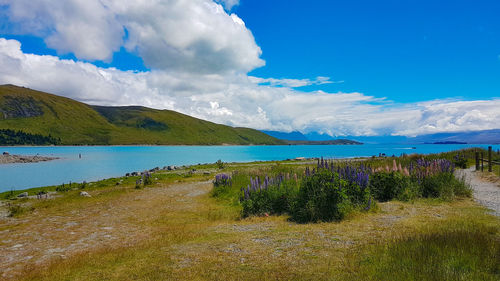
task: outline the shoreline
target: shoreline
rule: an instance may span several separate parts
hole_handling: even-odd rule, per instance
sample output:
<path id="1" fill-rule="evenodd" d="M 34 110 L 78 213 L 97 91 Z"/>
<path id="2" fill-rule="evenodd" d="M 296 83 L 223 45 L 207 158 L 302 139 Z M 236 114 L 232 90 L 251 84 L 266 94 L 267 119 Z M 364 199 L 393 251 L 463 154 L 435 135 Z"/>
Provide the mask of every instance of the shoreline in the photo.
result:
<path id="1" fill-rule="evenodd" d="M 4 152 L 3 154 L 0 154 L 0 165 L 7 164 L 31 163 L 34 163 L 43 162 L 56 160 L 61 158 L 57 157 L 49 157 L 37 155 L 15 155 Z"/>

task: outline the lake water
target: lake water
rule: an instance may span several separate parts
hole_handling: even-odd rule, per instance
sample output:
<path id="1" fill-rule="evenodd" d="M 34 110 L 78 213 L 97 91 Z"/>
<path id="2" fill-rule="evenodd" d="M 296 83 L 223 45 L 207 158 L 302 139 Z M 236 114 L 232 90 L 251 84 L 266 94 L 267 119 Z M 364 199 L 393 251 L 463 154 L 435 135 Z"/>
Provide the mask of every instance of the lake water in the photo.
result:
<path id="1" fill-rule="evenodd" d="M 54 156 L 62 159 L 47 162 L 16 164 L 0 164 L 0 192 L 66 183 L 70 182 L 94 181 L 107 178 L 122 176 L 128 172 L 138 171 L 171 165 L 191 165 L 201 163 L 213 163 L 220 159 L 225 162 L 242 162 L 291 159 L 298 157 L 312 157 L 343 158 L 378 155 L 380 153 L 399 156 L 403 153 L 409 154 L 414 153 L 434 153 L 455 150 L 468 147 L 482 147 L 487 148 L 488 145 L 431 145 L 427 144 L 417 145 L 366 144 L 362 145 L 346 145 L 332 146 L 318 145 L 296 146 L 87 146 L 51 147 L 0 147 L 0 153 L 6 151 L 12 154 Z M 500 149 L 500 145 L 493 145 L 494 150 Z M 81 160 L 79 154 L 83 155 Z M 417 149 L 412 149 L 413 145 Z"/>

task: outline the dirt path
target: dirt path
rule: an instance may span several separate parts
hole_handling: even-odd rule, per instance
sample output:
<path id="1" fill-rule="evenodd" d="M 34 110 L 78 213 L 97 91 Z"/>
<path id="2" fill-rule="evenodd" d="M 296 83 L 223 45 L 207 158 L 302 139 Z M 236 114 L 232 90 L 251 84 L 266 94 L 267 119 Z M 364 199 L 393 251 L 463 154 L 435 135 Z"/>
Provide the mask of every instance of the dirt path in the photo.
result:
<path id="1" fill-rule="evenodd" d="M 194 182 L 145 189 L 140 192 L 128 192 L 108 200 L 84 201 L 80 207 L 72 210 L 60 210 L 54 213 L 43 210 L 20 218 L 12 218 L 0 217 L 0 280 L 10 279 L 15 277 L 27 267 L 38 266 L 57 259 L 65 259 L 72 255 L 104 247 L 112 248 L 133 245 L 145 240 L 154 232 L 155 221 L 169 214 L 174 214 L 180 211 L 185 212 L 196 208 L 199 203 L 196 197 L 208 193 L 211 187 L 211 182 Z"/>
<path id="2" fill-rule="evenodd" d="M 500 187 L 498 184 L 486 181 L 481 179 L 476 173 L 472 167 L 468 169 L 459 171 L 458 176 L 465 175 L 466 179 L 471 185 L 473 189 L 473 195 L 475 200 L 479 203 L 488 208 L 492 210 L 495 215 L 500 216 Z"/>

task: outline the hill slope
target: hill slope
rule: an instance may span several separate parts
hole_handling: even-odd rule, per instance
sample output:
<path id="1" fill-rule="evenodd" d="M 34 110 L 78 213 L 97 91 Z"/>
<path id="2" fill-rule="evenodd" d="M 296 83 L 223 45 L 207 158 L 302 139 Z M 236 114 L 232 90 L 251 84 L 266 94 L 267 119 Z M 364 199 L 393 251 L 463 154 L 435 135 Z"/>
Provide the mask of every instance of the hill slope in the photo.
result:
<path id="1" fill-rule="evenodd" d="M 48 136 L 61 139 L 61 144 L 101 144 L 105 145 L 132 144 L 210 145 L 217 144 L 283 144 L 283 142 L 256 130 L 244 128 L 235 128 L 198 119 L 179 113 L 167 110 L 158 110 L 142 107 L 114 107 L 92 106 L 67 98 L 12 85 L 1 85 L 0 90 L 0 129 L 6 129 L 19 130 L 27 133 Z"/>

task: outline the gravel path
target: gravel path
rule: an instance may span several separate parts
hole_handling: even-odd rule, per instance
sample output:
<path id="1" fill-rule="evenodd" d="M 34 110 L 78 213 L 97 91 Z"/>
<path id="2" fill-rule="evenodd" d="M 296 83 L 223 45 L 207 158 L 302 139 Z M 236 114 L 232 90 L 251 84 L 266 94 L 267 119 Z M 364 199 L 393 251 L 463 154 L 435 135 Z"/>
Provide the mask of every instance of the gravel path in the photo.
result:
<path id="1" fill-rule="evenodd" d="M 475 201 L 492 210 L 495 215 L 500 216 L 500 186 L 494 183 L 482 180 L 476 175 L 473 166 L 473 168 L 458 171 L 458 176 L 465 175 L 466 181 L 470 183 L 473 189 L 473 193 Z"/>

